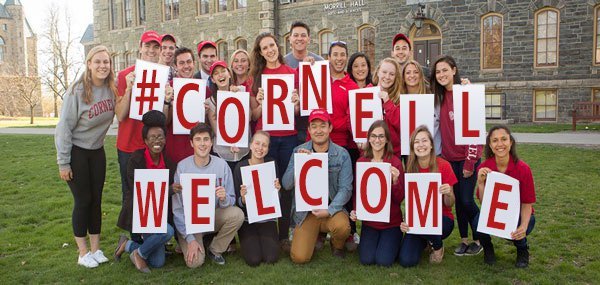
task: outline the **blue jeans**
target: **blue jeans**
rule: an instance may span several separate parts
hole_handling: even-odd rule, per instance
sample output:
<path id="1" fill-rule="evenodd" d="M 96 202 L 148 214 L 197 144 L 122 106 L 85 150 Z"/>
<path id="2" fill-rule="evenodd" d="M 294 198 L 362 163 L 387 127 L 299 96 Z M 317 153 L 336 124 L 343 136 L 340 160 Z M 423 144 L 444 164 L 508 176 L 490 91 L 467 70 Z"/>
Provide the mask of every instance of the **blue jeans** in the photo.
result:
<path id="1" fill-rule="evenodd" d="M 131 240 L 127 242 L 127 243 L 125 248 L 127 252 L 132 253 L 136 248 L 140 256 L 145 260 L 146 260 L 149 266 L 154 268 L 158 268 L 163 266 L 165 262 L 165 244 L 172 238 L 174 234 L 174 230 L 171 225 L 167 224 L 167 233 L 163 234 L 141 234 L 144 243 L 140 244 Z"/>
<path id="2" fill-rule="evenodd" d="M 375 264 L 385 266 L 391 266 L 397 258 L 401 243 L 402 243 L 403 235 L 399 227 L 396 227 L 380 230 L 375 229 L 365 225 L 362 225 L 361 236 L 359 247 L 359 259 L 362 265 L 368 265 Z"/>
<path id="3" fill-rule="evenodd" d="M 490 235 L 484 233 L 478 232 L 477 233 L 479 238 L 481 242 L 484 247 L 491 243 L 491 239 Z M 520 240 L 512 240 L 513 243 L 517 249 L 524 249 L 528 248 L 527 238 L 526 237 Z M 535 216 L 532 214 L 530 218 L 528 226 L 526 232 L 526 236 L 527 236 L 531 233 L 535 226 Z M 478 214 L 474 222 L 475 222 L 476 227 L 479 219 L 479 214 Z M 521 225 L 521 220 L 519 219 L 517 227 Z"/>
<path id="4" fill-rule="evenodd" d="M 474 200 L 474 193 L 476 182 L 476 178 L 477 176 L 475 172 L 468 178 L 463 178 L 463 171 L 464 161 L 449 161 L 452 167 L 458 182 L 453 187 L 456 205 L 455 206 L 459 231 L 461 238 L 468 238 L 468 227 L 470 222 L 474 241 L 475 239 L 476 227 L 472 222 L 475 216 L 479 215 L 479 209 Z M 478 161 L 473 168 L 476 170 L 481 161 Z"/>
<path id="5" fill-rule="evenodd" d="M 442 216 L 442 235 L 424 235 L 406 234 L 403 240 L 399 256 L 399 260 L 402 267 L 409 267 L 416 266 L 420 261 L 422 252 L 426 247 L 428 242 L 431 242 L 433 250 L 438 250 L 444 246 L 442 240 L 447 238 L 452 233 L 454 226 L 454 221 L 446 216 Z"/>
<path id="6" fill-rule="evenodd" d="M 296 135 L 290 136 L 271 136 L 270 141 L 268 156 L 271 157 L 275 160 L 278 173 L 277 177 L 282 182 L 282 177 L 286 170 L 293 153 L 293 149 L 297 146 L 298 141 Z M 283 240 L 288 239 L 291 219 L 291 211 L 293 191 L 279 191 L 282 216 L 279 220 L 278 224 L 279 236 L 279 240 Z"/>

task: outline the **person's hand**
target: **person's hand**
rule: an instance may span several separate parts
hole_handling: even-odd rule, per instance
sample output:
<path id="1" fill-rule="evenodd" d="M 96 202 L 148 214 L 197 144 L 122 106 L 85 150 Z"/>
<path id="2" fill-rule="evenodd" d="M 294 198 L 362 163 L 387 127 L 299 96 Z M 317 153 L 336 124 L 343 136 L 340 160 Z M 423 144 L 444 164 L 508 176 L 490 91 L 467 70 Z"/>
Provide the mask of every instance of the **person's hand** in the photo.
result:
<path id="1" fill-rule="evenodd" d="M 312 153 L 310 150 L 302 148 L 299 148 L 297 151 L 297 153 L 301 153 L 310 154 Z"/>
<path id="2" fill-rule="evenodd" d="M 181 193 L 182 189 L 182 185 L 179 183 L 173 183 L 172 185 L 173 193 Z"/>
<path id="3" fill-rule="evenodd" d="M 239 92 L 240 90 L 239 86 L 233 85 L 230 86 L 230 91 L 233 92 Z"/>
<path id="4" fill-rule="evenodd" d="M 186 262 L 189 264 L 193 263 L 194 259 L 201 253 L 204 251 L 202 246 L 194 239 L 193 241 L 188 244 L 188 250 L 186 258 Z M 187 242 L 185 241 L 184 241 L 182 242 Z"/>
<path id="5" fill-rule="evenodd" d="M 264 90 L 261 86 L 258 90 L 256 97 L 256 99 L 259 105 L 263 105 L 262 104 L 264 97 Z"/>
<path id="6" fill-rule="evenodd" d="M 482 169 L 481 167 L 478 173 L 477 182 L 482 185 L 485 184 L 486 178 L 488 173 L 492 172 L 490 168 L 484 167 Z"/>
<path id="7" fill-rule="evenodd" d="M 467 78 L 461 78 L 461 85 L 466 85 L 471 84 L 470 80 Z"/>
<path id="8" fill-rule="evenodd" d="M 443 195 L 448 195 L 453 191 L 452 187 L 448 184 L 442 184 L 439 188 L 440 193 Z"/>
<path id="9" fill-rule="evenodd" d="M 167 84 L 165 88 L 165 103 L 169 103 L 172 102 L 173 98 L 173 88 L 169 85 Z"/>
<path id="10" fill-rule="evenodd" d="M 521 240 L 526 237 L 526 228 L 522 226 L 520 226 L 513 232 L 511 232 L 511 239 L 516 240 Z"/>
<path id="11" fill-rule="evenodd" d="M 409 230 L 409 229 L 408 225 L 404 222 L 402 222 L 400 226 L 400 228 L 403 233 L 407 233 Z"/>
<path id="12" fill-rule="evenodd" d="M 230 149 L 231 153 L 239 153 L 240 150 L 239 147 L 235 146 L 231 146 Z"/>
<path id="13" fill-rule="evenodd" d="M 398 177 L 399 179 L 400 172 L 396 167 L 392 166 L 391 167 L 392 183 L 392 184 L 396 184 L 398 181 Z"/>
<path id="14" fill-rule="evenodd" d="M 135 79 L 135 72 L 130 72 L 126 77 L 126 88 L 128 89 L 132 89 Z"/>
<path id="15" fill-rule="evenodd" d="M 382 90 L 382 91 L 379 92 L 379 98 L 384 102 L 382 103 L 386 103 L 389 99 L 389 95 L 388 92 Z"/>
<path id="16" fill-rule="evenodd" d="M 280 182 L 278 178 L 276 178 L 274 182 L 274 186 L 276 190 L 277 189 L 279 192 L 281 188 L 281 186 Z"/>
<path id="17" fill-rule="evenodd" d="M 367 145 L 368 141 L 367 143 L 357 143 L 356 142 L 358 149 L 362 150 L 366 150 Z"/>
<path id="18" fill-rule="evenodd" d="M 299 90 L 295 89 L 292 91 L 292 95 L 291 100 L 294 105 L 299 105 L 300 101 L 299 98 L 298 91 Z"/>
<path id="19" fill-rule="evenodd" d="M 307 56 L 302 60 L 305 62 L 310 62 L 310 63 L 312 66 L 315 62 L 315 58 L 311 56 Z"/>
<path id="20" fill-rule="evenodd" d="M 463 176 L 464 178 L 468 178 L 472 176 L 473 175 L 473 171 L 464 170 L 463 168 Z"/>
<path id="21" fill-rule="evenodd" d="M 350 214 L 349 218 L 354 222 L 356 222 L 357 218 L 355 209 L 354 211 L 353 209 L 350 213 Z"/>
<path id="22" fill-rule="evenodd" d="M 223 186 L 219 186 L 217 187 L 216 188 L 216 197 L 222 202 L 224 202 L 226 200 L 227 194 L 225 188 Z"/>
<path id="23" fill-rule="evenodd" d="M 69 181 L 73 179 L 73 176 L 72 169 L 68 168 L 70 169 L 59 170 L 59 175 L 61 179 L 61 180 L 65 181 Z"/>
<path id="24" fill-rule="evenodd" d="M 246 204 L 246 201 L 245 197 L 247 193 L 247 187 L 245 185 L 241 185 L 240 188 L 240 194 L 242 201 L 243 204 Z"/>
<path id="25" fill-rule="evenodd" d="M 318 218 L 325 218 L 329 217 L 329 213 L 328 210 L 324 209 L 320 209 L 316 210 L 312 210 L 312 214 L 314 215 Z"/>

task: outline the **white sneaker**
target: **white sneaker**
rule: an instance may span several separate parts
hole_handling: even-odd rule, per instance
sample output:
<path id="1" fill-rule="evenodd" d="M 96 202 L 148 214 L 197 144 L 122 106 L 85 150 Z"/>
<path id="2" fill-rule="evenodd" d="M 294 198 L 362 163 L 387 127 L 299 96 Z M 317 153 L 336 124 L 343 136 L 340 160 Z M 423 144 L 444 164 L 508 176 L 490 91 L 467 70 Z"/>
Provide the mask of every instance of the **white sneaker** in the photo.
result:
<path id="1" fill-rule="evenodd" d="M 109 261 L 109 259 L 108 258 L 104 256 L 103 252 L 101 250 L 97 250 L 96 252 L 90 254 L 93 259 L 99 264 L 104 263 Z"/>
<path id="2" fill-rule="evenodd" d="M 87 268 L 94 268 L 99 266 L 98 262 L 91 256 L 90 251 L 83 256 L 79 256 L 78 259 L 78 264 L 83 266 Z"/>
<path id="3" fill-rule="evenodd" d="M 360 237 L 358 233 L 354 233 L 353 237 L 354 241 L 354 243 L 359 244 L 360 242 Z"/>

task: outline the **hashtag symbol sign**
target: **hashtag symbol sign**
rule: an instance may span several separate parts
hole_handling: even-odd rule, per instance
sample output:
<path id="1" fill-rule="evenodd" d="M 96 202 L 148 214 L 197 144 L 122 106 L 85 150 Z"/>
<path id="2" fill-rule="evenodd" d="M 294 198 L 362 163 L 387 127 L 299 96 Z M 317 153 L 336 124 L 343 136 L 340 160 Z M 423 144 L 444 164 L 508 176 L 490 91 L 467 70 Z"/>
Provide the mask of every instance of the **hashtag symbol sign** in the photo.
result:
<path id="1" fill-rule="evenodd" d="M 154 102 L 157 102 L 159 98 L 155 94 L 155 89 L 159 88 L 160 84 L 156 80 L 156 70 L 152 70 L 152 77 L 150 82 L 146 82 L 147 78 L 147 70 L 143 70 L 142 78 L 142 82 L 137 83 L 137 88 L 141 89 L 141 93 L 139 97 L 136 97 L 136 99 L 139 103 L 139 115 L 143 115 L 143 109 L 145 102 L 149 102 L 149 110 L 152 110 Z M 150 89 L 149 96 L 145 96 L 146 94 L 146 89 Z"/>

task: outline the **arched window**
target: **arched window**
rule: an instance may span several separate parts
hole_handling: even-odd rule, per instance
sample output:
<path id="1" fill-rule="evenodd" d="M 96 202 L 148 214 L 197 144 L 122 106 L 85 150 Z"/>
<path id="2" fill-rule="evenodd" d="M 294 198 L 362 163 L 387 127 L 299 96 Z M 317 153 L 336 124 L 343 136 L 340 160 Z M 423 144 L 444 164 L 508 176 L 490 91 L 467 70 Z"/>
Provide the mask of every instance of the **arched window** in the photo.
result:
<path id="1" fill-rule="evenodd" d="M 502 69 L 503 41 L 503 28 L 502 30 L 503 20 L 502 15 L 493 13 L 483 16 L 481 23 L 481 69 Z"/>
<path id="2" fill-rule="evenodd" d="M 600 65 L 600 5 L 599 5 L 595 8 L 594 21 L 594 64 L 596 65 Z"/>
<path id="3" fill-rule="evenodd" d="M 535 13 L 535 67 L 554 67 L 558 66 L 558 50 L 559 28 L 559 11 L 553 8 L 545 8 Z"/>
<path id="4" fill-rule="evenodd" d="M 217 12 L 223 12 L 228 10 L 227 7 L 227 0 L 217 0 Z"/>
<path id="5" fill-rule="evenodd" d="M 219 57 L 220 60 L 227 61 L 228 59 L 228 45 L 226 41 L 225 40 L 221 40 L 216 42 L 217 46 L 218 53 Z"/>
<path id="6" fill-rule="evenodd" d="M 164 4 L 163 5 L 164 10 L 163 11 L 163 17 L 164 21 L 175 20 L 173 19 L 178 19 L 179 15 L 179 0 L 163 0 Z"/>
<path id="7" fill-rule="evenodd" d="M 374 27 L 369 25 L 363 25 L 358 30 L 359 46 L 359 50 L 366 54 L 372 64 L 372 65 L 376 66 L 375 57 L 375 37 L 376 33 Z"/>
<path id="8" fill-rule="evenodd" d="M 282 44 L 282 48 L 279 49 L 281 49 L 284 56 L 288 53 L 291 52 L 291 46 L 289 42 L 290 33 L 289 32 L 283 36 L 283 43 L 280 43 L 281 46 Z"/>
<path id="9" fill-rule="evenodd" d="M 329 30 L 324 30 L 319 33 L 319 45 L 320 49 L 319 49 L 321 57 L 325 58 L 323 59 L 328 59 L 328 52 L 329 46 L 333 40 L 333 33 Z"/>
<path id="10" fill-rule="evenodd" d="M 130 0 L 124 0 L 124 26 L 127 27 L 132 27 L 133 25 L 133 21 L 134 17 L 133 16 L 133 12 L 132 1 Z"/>
<path id="11" fill-rule="evenodd" d="M 247 40 L 243 38 L 237 38 L 235 42 L 236 49 L 240 49 L 247 50 Z"/>
<path id="12" fill-rule="evenodd" d="M 5 42 L 3 38 L 1 36 L 0 38 L 0 62 L 2 62 L 4 58 L 5 46 Z"/>

